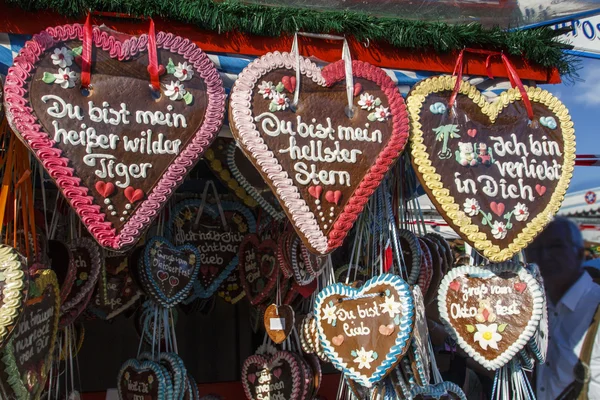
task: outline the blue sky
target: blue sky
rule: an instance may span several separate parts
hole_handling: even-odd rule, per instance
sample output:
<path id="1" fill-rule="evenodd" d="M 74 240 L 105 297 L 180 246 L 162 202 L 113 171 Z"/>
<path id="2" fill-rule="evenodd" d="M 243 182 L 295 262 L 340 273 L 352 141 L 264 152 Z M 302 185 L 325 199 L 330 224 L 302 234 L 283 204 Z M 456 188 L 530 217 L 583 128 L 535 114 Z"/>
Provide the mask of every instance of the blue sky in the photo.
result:
<path id="1" fill-rule="evenodd" d="M 543 85 L 542 87 L 557 96 L 569 109 L 575 128 L 577 148 L 577 154 L 600 154 L 600 138 L 599 134 L 600 126 L 600 60 L 581 58 L 579 74 L 582 80 L 574 83 L 565 83 L 558 85 Z M 600 180 L 599 175 L 600 167 L 576 167 L 570 186 L 569 192 L 600 186 Z"/>

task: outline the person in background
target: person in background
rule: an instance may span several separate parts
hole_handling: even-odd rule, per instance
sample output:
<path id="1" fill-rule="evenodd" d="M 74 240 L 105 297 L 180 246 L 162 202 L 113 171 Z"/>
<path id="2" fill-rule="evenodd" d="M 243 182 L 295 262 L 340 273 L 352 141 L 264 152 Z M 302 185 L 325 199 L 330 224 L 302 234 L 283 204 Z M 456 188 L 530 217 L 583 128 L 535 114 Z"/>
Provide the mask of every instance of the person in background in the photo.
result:
<path id="1" fill-rule="evenodd" d="M 600 399 L 600 331 L 598 327 L 600 296 L 600 288 L 583 268 L 584 254 L 584 242 L 580 231 L 574 223 L 565 218 L 557 217 L 546 228 L 530 245 L 525 251 L 527 262 L 535 263 L 539 266 L 547 296 L 549 323 L 548 347 L 546 363 L 537 365 L 535 384 L 538 399 Z"/>

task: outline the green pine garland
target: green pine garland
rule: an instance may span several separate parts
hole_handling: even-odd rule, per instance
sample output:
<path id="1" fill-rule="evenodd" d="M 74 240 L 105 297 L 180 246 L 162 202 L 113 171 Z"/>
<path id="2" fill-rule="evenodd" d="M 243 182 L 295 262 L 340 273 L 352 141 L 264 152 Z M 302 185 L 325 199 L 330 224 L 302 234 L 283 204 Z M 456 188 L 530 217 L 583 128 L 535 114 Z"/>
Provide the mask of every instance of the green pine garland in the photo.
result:
<path id="1" fill-rule="evenodd" d="M 545 67 L 556 66 L 562 75 L 576 76 L 576 64 L 562 50 L 569 47 L 556 41 L 557 32 L 547 27 L 527 30 L 506 31 L 499 28 L 485 28 L 476 23 L 454 25 L 440 22 L 427 22 L 387 17 L 376 17 L 367 13 L 340 10 L 332 11 L 319 11 L 312 9 L 249 4 L 234 0 L 215 1 L 211 0 L 7 0 L 29 10 L 51 9 L 63 15 L 82 18 L 89 10 L 124 13 L 136 16 L 158 16 L 169 19 L 193 24 L 201 28 L 219 32 L 238 31 L 255 35 L 275 37 L 293 33 L 297 31 L 353 35 L 358 40 L 383 41 L 401 49 L 429 49 L 443 53 L 468 47 L 501 50 L 511 55 L 522 56 L 530 62 Z"/>

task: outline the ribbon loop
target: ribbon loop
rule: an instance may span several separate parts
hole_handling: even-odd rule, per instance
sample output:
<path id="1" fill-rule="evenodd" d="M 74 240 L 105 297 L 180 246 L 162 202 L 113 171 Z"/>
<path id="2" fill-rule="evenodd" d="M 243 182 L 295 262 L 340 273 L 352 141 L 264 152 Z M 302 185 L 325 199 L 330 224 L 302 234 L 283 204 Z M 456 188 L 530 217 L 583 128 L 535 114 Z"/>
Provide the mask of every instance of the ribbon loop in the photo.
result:
<path id="1" fill-rule="evenodd" d="M 93 43 L 93 29 L 91 24 L 90 15 L 89 11 L 83 29 L 82 57 L 81 72 L 81 87 L 84 89 L 90 89 L 91 77 L 92 51 Z"/>
<path id="2" fill-rule="evenodd" d="M 347 113 L 350 118 L 353 113 L 353 105 L 354 89 L 351 54 L 347 39 L 345 37 L 327 34 L 317 34 L 313 33 L 295 32 L 292 47 L 290 53 L 294 54 L 296 61 L 296 84 L 293 103 L 294 108 L 297 107 L 299 101 L 300 85 L 301 78 L 299 49 L 298 42 L 298 35 L 312 38 L 328 40 L 343 40 L 342 60 L 344 60 L 346 84 L 346 89 L 348 101 L 348 108 Z"/>
<path id="3" fill-rule="evenodd" d="M 508 77 L 512 87 L 518 89 L 524 102 L 527 113 L 530 120 L 534 118 L 531 102 L 528 96 L 524 86 L 515 69 L 506 55 L 501 52 L 478 49 L 465 48 L 459 53 L 453 73 L 453 76 L 456 76 L 456 82 L 447 107 L 451 110 L 456 100 L 456 99 L 462 80 L 462 74 L 464 63 L 464 52 L 487 55 L 485 64 L 487 74 L 490 79 L 494 79 L 491 69 L 491 59 L 496 56 L 500 56 L 507 72 Z"/>
<path id="4" fill-rule="evenodd" d="M 148 37 L 148 46 L 147 44 L 149 63 L 148 68 L 147 68 L 150 75 L 150 79 L 152 88 L 156 91 L 160 91 L 160 83 L 159 79 L 160 73 L 160 69 L 158 65 L 156 43 L 155 25 L 152 18 L 150 18 L 150 23 Z"/>

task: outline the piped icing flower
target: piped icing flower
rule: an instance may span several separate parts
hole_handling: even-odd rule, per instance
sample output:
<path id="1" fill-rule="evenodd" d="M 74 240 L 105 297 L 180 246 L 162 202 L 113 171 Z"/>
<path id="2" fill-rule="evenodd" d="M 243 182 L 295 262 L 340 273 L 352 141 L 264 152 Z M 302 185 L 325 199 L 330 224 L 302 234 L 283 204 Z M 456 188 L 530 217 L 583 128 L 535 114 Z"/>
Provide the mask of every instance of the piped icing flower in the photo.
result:
<path id="1" fill-rule="evenodd" d="M 388 107 L 380 106 L 375 110 L 375 116 L 377 120 L 377 121 L 382 122 L 384 121 L 391 115 Z"/>
<path id="2" fill-rule="evenodd" d="M 186 93 L 186 91 L 183 84 L 182 84 L 178 81 L 175 82 L 171 81 L 171 83 L 166 85 L 165 86 L 166 89 L 164 93 L 169 99 L 174 101 L 182 99 L 183 97 Z"/>
<path id="3" fill-rule="evenodd" d="M 65 68 L 71 66 L 73 61 L 73 56 L 70 50 L 64 47 L 54 49 L 54 54 L 51 55 L 52 63 L 60 68 Z"/>
<path id="4" fill-rule="evenodd" d="M 274 93 L 269 107 L 271 112 L 276 111 L 281 111 L 287 109 L 289 106 L 289 100 L 285 94 L 281 93 Z"/>
<path id="5" fill-rule="evenodd" d="M 369 351 L 365 350 L 362 346 L 360 350 L 356 350 L 356 357 L 354 360 L 354 362 L 359 364 L 357 369 L 367 368 L 367 369 L 371 368 L 370 363 L 374 361 L 373 350 Z"/>
<path id="6" fill-rule="evenodd" d="M 336 314 L 336 307 L 333 305 L 327 304 L 323 310 L 323 319 L 327 321 L 330 325 L 331 324 L 337 319 Z"/>
<path id="7" fill-rule="evenodd" d="M 480 206 L 477 200 L 473 198 L 467 198 L 464 203 L 463 205 L 463 209 L 465 213 L 469 216 L 474 216 L 478 214 L 480 210 Z"/>
<path id="8" fill-rule="evenodd" d="M 529 216 L 529 212 L 527 207 L 525 204 L 521 203 L 517 203 L 514 209 L 514 215 L 516 220 L 521 222 L 527 220 Z"/>
<path id="9" fill-rule="evenodd" d="M 258 86 L 259 90 L 259 94 L 261 94 L 265 99 L 267 98 L 271 99 L 276 92 L 276 88 L 271 81 L 264 81 Z"/>
<path id="10" fill-rule="evenodd" d="M 474 341 L 479 343 L 479 344 L 483 350 L 487 350 L 488 346 L 493 349 L 498 350 L 498 342 L 502 339 L 502 335 L 497 332 L 498 328 L 498 324 L 494 323 L 488 325 L 480 324 L 476 324 L 477 332 L 474 333 Z"/>
<path id="11" fill-rule="evenodd" d="M 385 299 L 384 303 L 380 304 L 379 307 L 381 308 L 381 312 L 384 313 L 388 313 L 390 317 L 394 318 L 395 315 L 400 313 L 401 311 L 401 304 L 400 302 L 396 302 L 393 295 L 391 296 L 387 296 Z"/>
<path id="12" fill-rule="evenodd" d="M 184 81 L 192 79 L 193 75 L 193 69 L 191 65 L 186 62 L 182 63 L 178 63 L 178 64 L 175 68 L 174 76 L 180 81 Z"/>
<path id="13" fill-rule="evenodd" d="M 358 105 L 363 109 L 365 109 L 369 111 L 374 109 L 376 107 L 375 100 L 374 96 L 371 95 L 367 93 L 364 93 L 360 95 L 360 100 L 359 98 Z"/>
<path id="14" fill-rule="evenodd" d="M 64 89 L 71 88 L 75 86 L 75 80 L 77 76 L 76 72 L 72 71 L 68 68 L 59 68 L 58 73 L 53 75 L 55 79 L 54 83 L 58 84 Z"/>
<path id="15" fill-rule="evenodd" d="M 498 221 L 494 221 L 492 227 L 491 233 L 495 239 L 499 239 L 501 240 L 505 238 L 507 233 L 507 229 L 504 223 Z"/>

